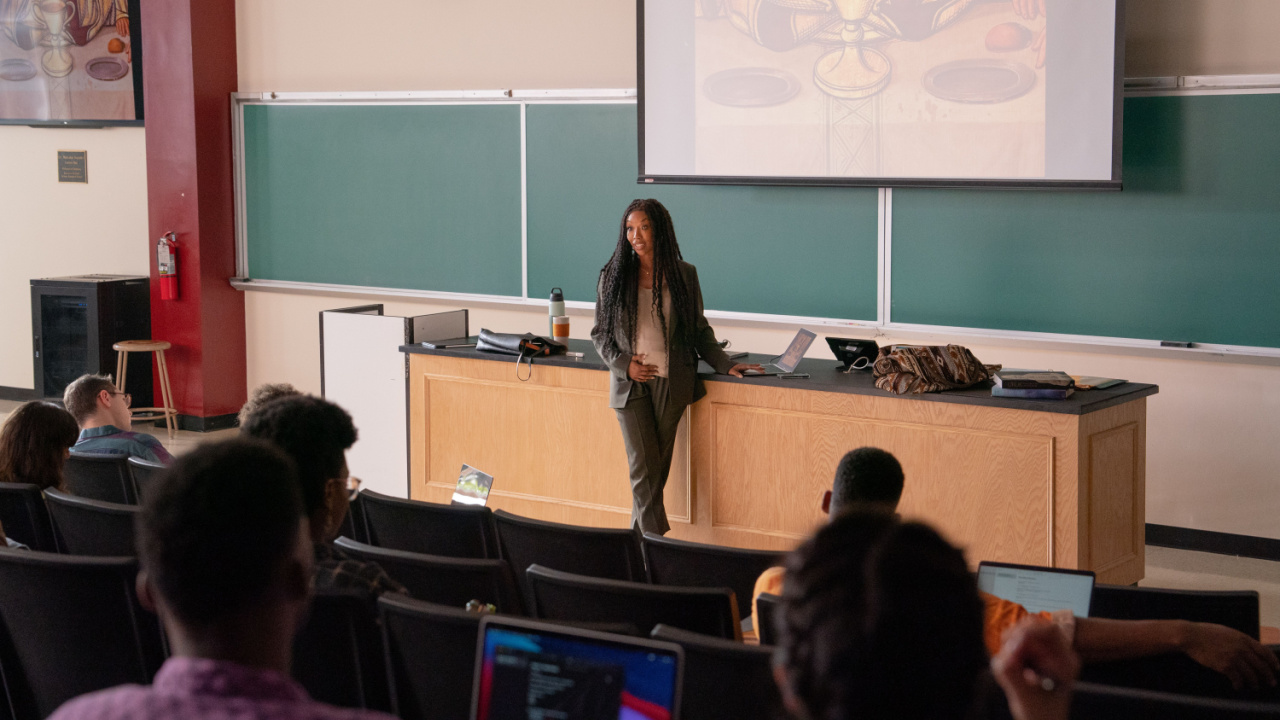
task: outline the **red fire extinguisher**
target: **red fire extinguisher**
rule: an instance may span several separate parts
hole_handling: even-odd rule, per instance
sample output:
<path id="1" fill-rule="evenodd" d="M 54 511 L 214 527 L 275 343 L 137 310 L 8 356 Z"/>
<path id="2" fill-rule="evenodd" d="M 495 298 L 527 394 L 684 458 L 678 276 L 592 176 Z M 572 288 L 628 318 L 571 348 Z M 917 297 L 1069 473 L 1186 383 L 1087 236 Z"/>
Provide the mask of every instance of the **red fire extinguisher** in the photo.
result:
<path id="1" fill-rule="evenodd" d="M 177 241 L 175 232 L 168 232 L 159 239 L 156 246 L 158 262 L 158 269 L 160 288 L 160 296 L 162 300 L 178 300 L 179 291 L 177 269 Z"/>

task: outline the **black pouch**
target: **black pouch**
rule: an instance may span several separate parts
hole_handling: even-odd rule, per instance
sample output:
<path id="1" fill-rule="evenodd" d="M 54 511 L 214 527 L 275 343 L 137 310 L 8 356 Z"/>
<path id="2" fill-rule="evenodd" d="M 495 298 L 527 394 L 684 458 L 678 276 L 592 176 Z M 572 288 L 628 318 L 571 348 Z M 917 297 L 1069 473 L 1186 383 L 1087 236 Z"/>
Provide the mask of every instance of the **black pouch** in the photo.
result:
<path id="1" fill-rule="evenodd" d="M 522 334 L 496 333 L 483 328 L 480 332 L 476 347 L 478 351 L 517 356 L 517 378 L 523 381 L 531 376 L 532 357 L 549 356 L 564 353 L 566 346 L 549 339 L 529 333 Z M 520 378 L 519 367 L 522 361 L 529 358 L 530 374 Z"/>

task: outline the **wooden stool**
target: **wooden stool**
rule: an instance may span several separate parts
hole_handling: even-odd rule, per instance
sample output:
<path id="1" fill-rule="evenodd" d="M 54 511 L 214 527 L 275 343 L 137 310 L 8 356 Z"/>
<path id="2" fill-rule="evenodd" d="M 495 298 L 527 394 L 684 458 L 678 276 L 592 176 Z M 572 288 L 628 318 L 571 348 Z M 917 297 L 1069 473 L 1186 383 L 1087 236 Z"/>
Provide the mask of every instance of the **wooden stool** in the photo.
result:
<path id="1" fill-rule="evenodd" d="M 163 407 L 130 408 L 132 413 L 136 418 L 139 414 L 144 414 L 144 419 L 156 419 L 164 417 L 169 436 L 174 437 L 177 412 L 173 405 L 168 373 L 164 352 L 172 346 L 168 341 L 142 340 L 129 340 L 115 343 L 112 348 L 118 352 L 117 362 L 116 385 L 117 391 L 124 392 L 129 352 L 154 352 L 157 363 Z"/>

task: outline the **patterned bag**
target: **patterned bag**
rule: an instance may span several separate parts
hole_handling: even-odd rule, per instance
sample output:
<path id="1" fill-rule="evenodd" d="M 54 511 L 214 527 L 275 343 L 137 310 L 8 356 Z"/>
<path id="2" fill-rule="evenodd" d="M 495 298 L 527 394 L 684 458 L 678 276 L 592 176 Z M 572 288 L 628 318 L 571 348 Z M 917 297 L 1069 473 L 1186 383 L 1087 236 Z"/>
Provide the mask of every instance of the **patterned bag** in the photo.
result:
<path id="1" fill-rule="evenodd" d="M 897 394 L 915 394 L 964 388 L 989 380 L 994 373 L 1000 371 L 1001 365 L 983 365 L 967 347 L 957 345 L 937 346 L 914 346 L 892 345 L 881 348 L 873 367 L 876 387 Z"/>

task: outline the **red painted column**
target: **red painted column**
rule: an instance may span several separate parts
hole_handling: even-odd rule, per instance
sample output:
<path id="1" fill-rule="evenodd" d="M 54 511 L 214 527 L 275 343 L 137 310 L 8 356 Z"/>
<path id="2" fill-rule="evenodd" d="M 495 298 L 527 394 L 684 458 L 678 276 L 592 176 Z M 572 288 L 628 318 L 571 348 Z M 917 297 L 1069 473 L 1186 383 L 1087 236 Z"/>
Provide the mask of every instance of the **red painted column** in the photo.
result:
<path id="1" fill-rule="evenodd" d="M 232 152 L 229 94 L 237 89 L 235 0 L 142 0 L 141 18 L 144 59 L 144 88 L 150 241 L 152 336 L 174 344 L 166 355 L 174 401 L 186 429 L 226 428 L 246 397 L 245 313 L 243 295 L 228 284 L 235 270 Z M 155 241 L 169 230 L 177 233 L 179 299 L 160 299 Z"/>

